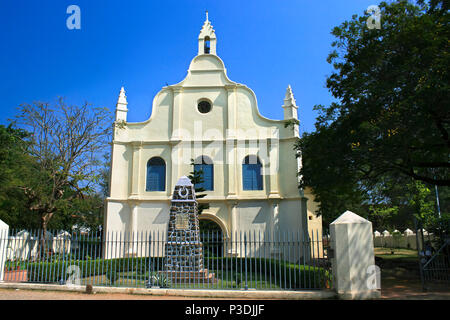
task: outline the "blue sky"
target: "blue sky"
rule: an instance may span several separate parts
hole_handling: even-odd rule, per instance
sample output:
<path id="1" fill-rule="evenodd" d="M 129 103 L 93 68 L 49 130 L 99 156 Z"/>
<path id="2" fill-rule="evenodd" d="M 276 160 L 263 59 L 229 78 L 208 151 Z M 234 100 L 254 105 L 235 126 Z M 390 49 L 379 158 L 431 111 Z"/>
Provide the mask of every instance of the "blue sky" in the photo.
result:
<path id="1" fill-rule="evenodd" d="M 333 71 L 326 61 L 333 39 L 330 33 L 333 27 L 351 18 L 352 14 L 362 14 L 370 4 L 379 4 L 377 0 L 313 1 L 301 0 L 265 1 L 198 1 L 78 0 L 65 1 L 61 0 L 0 0 L 0 44 L 0 124 L 5 124 L 15 115 L 18 104 L 36 101 L 55 102 L 58 96 L 65 97 L 68 103 L 81 104 L 86 101 L 94 105 L 114 109 L 121 85 L 125 87 L 129 104 L 128 121 L 146 121 L 150 116 L 153 97 L 164 85 L 177 83 L 185 77 L 190 62 L 197 52 L 197 38 L 205 18 L 205 10 L 209 10 L 209 17 L 217 36 L 217 53 L 224 62 L 230 79 L 248 86 L 255 92 L 261 114 L 271 119 L 283 119 L 282 105 L 287 85 L 291 84 L 298 105 L 302 131 L 313 131 L 316 114 L 312 107 L 317 104 L 328 104 L 333 100 L 325 85 L 326 77 Z M 67 7 L 74 4 L 81 8 L 81 30 L 70 30 L 66 27 Z"/>

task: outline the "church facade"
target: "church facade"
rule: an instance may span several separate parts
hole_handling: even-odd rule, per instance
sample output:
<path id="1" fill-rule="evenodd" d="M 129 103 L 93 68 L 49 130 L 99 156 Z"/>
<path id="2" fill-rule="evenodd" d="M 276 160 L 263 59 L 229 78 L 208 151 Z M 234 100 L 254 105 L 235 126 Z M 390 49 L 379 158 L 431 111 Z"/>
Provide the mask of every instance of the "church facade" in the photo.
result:
<path id="1" fill-rule="evenodd" d="M 239 232 L 299 232 L 304 236 L 313 229 L 321 231 L 322 225 L 321 218 L 315 215 L 316 204 L 310 191 L 298 189 L 299 180 L 297 173 L 301 166 L 301 158 L 296 156 L 294 144 L 299 134 L 298 125 L 285 127 L 286 120 L 298 119 L 297 106 L 291 88 L 287 88 L 283 105 L 284 120 L 271 120 L 261 115 L 258 109 L 256 96 L 250 88 L 229 79 L 224 63 L 217 54 L 217 40 L 215 32 L 207 16 L 198 38 L 198 53 L 191 61 L 186 78 L 177 84 L 164 86 L 153 99 L 151 118 L 145 121 L 134 123 L 127 122 L 128 105 L 124 88 L 121 89 L 116 109 L 111 161 L 110 196 L 106 199 L 105 232 L 116 231 L 136 233 L 158 231 L 164 234 L 167 229 L 173 189 L 179 178 L 193 171 L 192 159 L 196 169 L 202 169 L 204 181 L 201 185 L 206 195 L 198 202 L 209 204 L 199 218 L 213 221 L 220 226 L 223 236 L 228 239 Z"/>

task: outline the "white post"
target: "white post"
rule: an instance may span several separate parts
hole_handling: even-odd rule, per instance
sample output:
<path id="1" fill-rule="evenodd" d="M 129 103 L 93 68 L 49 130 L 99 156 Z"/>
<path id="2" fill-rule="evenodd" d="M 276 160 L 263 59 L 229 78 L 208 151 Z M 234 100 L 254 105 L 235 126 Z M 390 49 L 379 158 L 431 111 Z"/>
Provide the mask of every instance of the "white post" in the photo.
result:
<path id="1" fill-rule="evenodd" d="M 1 220 L 0 221 L 0 281 L 3 281 L 4 273 L 4 268 L 7 258 L 7 250 L 8 240 L 9 230 L 9 226 Z"/>
<path id="2" fill-rule="evenodd" d="M 372 223 L 350 211 L 347 211 L 330 224 L 330 228 L 333 254 L 332 255 L 332 265 L 334 286 L 340 298 L 345 299 L 371 299 L 380 297 L 380 277 L 379 268 L 375 265 L 373 241 L 372 230 Z"/>

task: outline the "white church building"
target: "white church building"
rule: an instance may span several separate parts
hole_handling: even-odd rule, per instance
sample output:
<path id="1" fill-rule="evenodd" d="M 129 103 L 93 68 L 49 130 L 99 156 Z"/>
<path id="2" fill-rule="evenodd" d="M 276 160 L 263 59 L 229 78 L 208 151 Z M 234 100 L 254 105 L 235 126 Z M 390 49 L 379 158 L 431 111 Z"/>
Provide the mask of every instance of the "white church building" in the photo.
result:
<path id="1" fill-rule="evenodd" d="M 243 231 L 271 233 L 276 232 L 300 232 L 303 236 L 315 229 L 321 233 L 322 219 L 314 214 L 317 205 L 310 191 L 299 189 L 299 178 L 297 174 L 301 165 L 301 158 L 297 157 L 293 146 L 299 135 L 298 125 L 285 127 L 286 120 L 298 118 L 298 108 L 290 86 L 287 87 L 283 104 L 284 120 L 274 120 L 266 118 L 259 112 L 255 94 L 248 86 L 229 80 L 224 63 L 217 54 L 218 42 L 215 32 L 207 16 L 198 38 L 198 54 L 191 60 L 186 77 L 181 82 L 163 87 L 156 95 L 153 100 L 151 117 L 143 122 L 127 122 L 127 111 L 134 106 L 128 106 L 124 88 L 121 89 L 116 108 L 111 161 L 110 194 L 106 201 L 105 232 L 115 231 L 136 233 L 158 231 L 162 234 L 167 230 L 172 193 L 179 178 L 193 171 L 191 159 L 195 160 L 197 168 L 202 168 L 204 175 L 203 187 L 207 196 L 197 200 L 210 206 L 202 212 L 199 218 L 213 221 L 219 225 L 225 238 Z"/>

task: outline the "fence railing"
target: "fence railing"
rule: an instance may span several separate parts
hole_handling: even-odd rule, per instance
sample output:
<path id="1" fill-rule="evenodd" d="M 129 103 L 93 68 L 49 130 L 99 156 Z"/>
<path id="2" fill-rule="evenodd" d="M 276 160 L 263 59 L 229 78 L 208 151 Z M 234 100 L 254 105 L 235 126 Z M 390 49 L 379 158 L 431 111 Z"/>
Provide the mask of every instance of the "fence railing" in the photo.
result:
<path id="1" fill-rule="evenodd" d="M 87 233 L 47 232 L 44 238 L 40 230 L 20 231 L 10 230 L 9 234 L 0 234 L 0 241 L 7 242 L 7 246 L 0 246 L 5 249 L 6 262 L 3 282 L 17 282 L 91 285 L 100 286 L 181 288 L 291 290 L 332 288 L 331 272 L 327 257 L 327 244 L 323 242 L 319 232 L 313 232 L 308 236 L 298 232 L 269 233 L 265 232 L 237 232 L 225 238 L 221 232 L 201 232 L 202 263 L 200 268 L 189 268 L 189 262 L 193 254 L 189 251 L 189 247 L 181 245 L 176 253 L 185 263 L 174 265 L 168 259 L 168 247 L 167 233 L 163 231 L 141 232 L 93 232 Z"/>
<path id="2" fill-rule="evenodd" d="M 439 284 L 449 286 L 450 284 L 450 239 L 448 239 L 436 252 L 429 256 L 423 255 L 425 256 L 420 257 L 422 265 L 421 264 L 423 280 L 422 281 L 425 289 L 427 285 L 434 284 Z"/>

